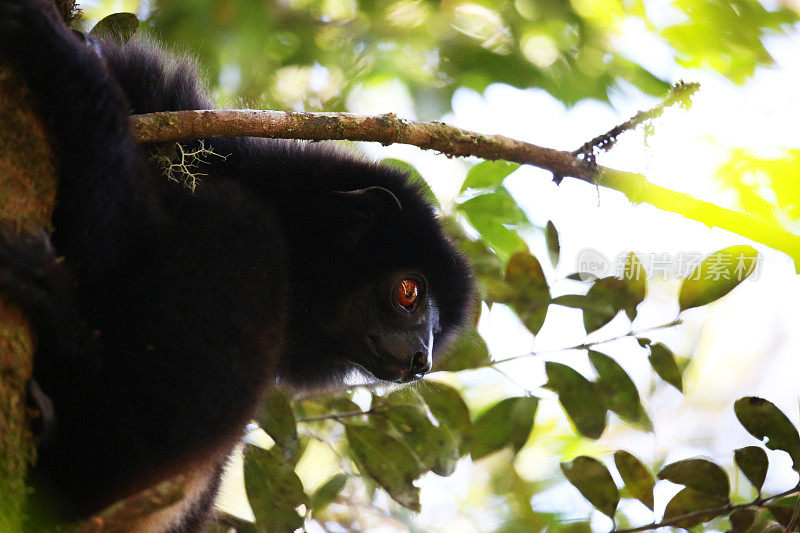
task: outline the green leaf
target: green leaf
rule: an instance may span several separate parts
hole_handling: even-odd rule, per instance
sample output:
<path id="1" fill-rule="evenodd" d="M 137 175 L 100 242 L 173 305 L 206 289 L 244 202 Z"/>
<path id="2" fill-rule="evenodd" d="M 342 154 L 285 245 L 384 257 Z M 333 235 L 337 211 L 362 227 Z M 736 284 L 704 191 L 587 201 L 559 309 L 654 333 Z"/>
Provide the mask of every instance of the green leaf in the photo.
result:
<path id="1" fill-rule="evenodd" d="M 567 279 L 574 281 L 585 282 L 593 282 L 599 279 L 596 275 L 588 272 L 578 272 L 567 275 Z"/>
<path id="2" fill-rule="evenodd" d="M 760 491 L 764 483 L 768 468 L 768 458 L 766 453 L 762 448 L 755 446 L 748 446 L 734 451 L 735 461 L 739 468 L 755 488 Z"/>
<path id="3" fill-rule="evenodd" d="M 800 437 L 796 428 L 786 416 L 772 403 L 764 399 L 756 397 L 745 397 L 735 401 L 734 410 L 737 418 L 749 433 L 760 440 L 767 438 L 766 447 L 773 450 L 782 450 L 788 453 L 792 459 L 794 470 L 800 470 Z"/>
<path id="4" fill-rule="evenodd" d="M 643 300 L 646 294 L 646 285 L 644 269 L 633 254 L 629 254 L 625 269 L 625 275 L 630 276 L 630 279 L 611 276 L 599 279 L 594 283 L 587 293 L 581 307 L 584 311 L 584 323 L 587 333 L 595 331 L 614 319 L 619 311 L 624 310 L 629 319 L 633 320 L 636 316 L 636 308 Z"/>
<path id="5" fill-rule="evenodd" d="M 729 517 L 732 526 L 731 533 L 745 533 L 749 531 L 755 520 L 756 516 L 756 509 L 738 509 L 732 513 Z"/>
<path id="6" fill-rule="evenodd" d="M 586 456 L 579 456 L 571 462 L 560 462 L 561 469 L 568 481 L 597 509 L 613 519 L 619 500 L 619 492 L 608 470 L 601 462 L 594 458 Z"/>
<path id="7" fill-rule="evenodd" d="M 615 464 L 624 482 L 627 489 L 632 496 L 641 502 L 651 510 L 654 510 L 654 503 L 653 490 L 655 483 L 652 473 L 645 466 L 640 460 L 630 453 L 623 450 L 618 450 L 614 455 Z"/>
<path id="8" fill-rule="evenodd" d="M 413 165 L 409 162 L 393 158 L 385 158 L 379 164 L 390 166 L 404 172 L 408 177 L 408 182 L 419 190 L 422 196 L 432 205 L 438 209 L 442 209 L 438 199 L 427 182 Z"/>
<path id="9" fill-rule="evenodd" d="M 469 171 L 461 188 L 461 192 L 471 189 L 492 189 L 502 184 L 506 177 L 519 168 L 519 164 L 501 160 L 496 161 L 484 161 L 472 167 Z"/>
<path id="10" fill-rule="evenodd" d="M 687 529 L 698 524 L 708 521 L 727 512 L 725 508 L 714 511 L 714 509 L 719 508 L 727 503 L 727 498 L 723 498 L 719 496 L 695 490 L 687 487 L 678 492 L 670 501 L 667 505 L 664 513 L 663 520 L 671 520 L 677 517 L 704 510 L 709 510 L 709 512 L 681 520 L 675 522 L 675 526 Z"/>
<path id="11" fill-rule="evenodd" d="M 681 392 L 683 392 L 682 376 L 674 355 L 671 350 L 661 343 L 650 344 L 650 354 L 648 358 L 653 369 L 659 377 L 674 387 Z"/>
<path id="12" fill-rule="evenodd" d="M 476 329 L 473 328 L 461 333 L 452 346 L 448 351 L 444 358 L 434 363 L 435 370 L 440 371 L 448 371 L 453 372 L 483 366 L 490 361 L 488 348 L 487 344 L 479 334 Z"/>
<path id="13" fill-rule="evenodd" d="M 545 320 L 550 300 L 550 291 L 539 261 L 532 255 L 526 252 L 517 252 L 510 259 L 506 268 L 506 280 L 515 290 L 512 299 L 508 302 L 510 306 L 519 317 L 528 330 L 535 335 L 539 332 Z"/>
<path id="14" fill-rule="evenodd" d="M 545 230 L 545 234 L 546 242 L 551 263 L 555 268 L 558 264 L 560 252 L 559 236 L 556 228 L 552 221 L 548 220 Z"/>
<path id="15" fill-rule="evenodd" d="M 500 186 L 491 192 L 478 195 L 457 205 L 456 208 L 465 215 L 469 223 L 496 252 L 503 258 L 507 258 L 516 252 L 528 250 L 527 246 L 515 230 L 520 226 L 529 224 L 528 219 L 510 194 L 504 187 Z"/>
<path id="16" fill-rule="evenodd" d="M 705 258 L 682 283 L 679 295 L 679 306 L 681 311 L 691 308 L 708 304 L 724 296 L 756 270 L 758 255 L 756 250 L 749 246 L 740 245 L 729 247 L 714 253 Z"/>
<path id="17" fill-rule="evenodd" d="M 727 500 L 730 490 L 730 486 L 727 474 L 720 466 L 706 459 L 696 458 L 678 461 L 664 467 L 658 474 L 658 478 L 667 480 L 722 499 Z"/>
<path id="18" fill-rule="evenodd" d="M 434 426 L 428 418 L 426 413 L 420 406 L 404 405 L 394 405 L 386 410 L 385 416 L 396 435 L 416 457 L 421 471 L 426 472 L 431 470 L 439 475 L 446 476 L 452 473 L 460 456 L 458 443 L 453 433 L 449 428 L 442 426 Z"/>
<path id="19" fill-rule="evenodd" d="M 605 325 L 613 319 L 619 311 L 625 310 L 629 317 L 635 317 L 636 307 L 642 300 L 644 294 L 634 295 L 629 293 L 629 282 L 623 279 L 612 277 L 605 277 L 596 281 L 586 294 L 586 302 L 584 306 L 584 323 L 587 333 L 591 333 Z"/>
<path id="20" fill-rule="evenodd" d="M 103 37 L 112 38 L 120 44 L 126 43 L 134 35 L 138 28 L 139 24 L 139 20 L 135 14 L 127 12 L 121 12 L 109 15 L 100 20 L 92 29 L 89 34 L 94 37 Z"/>
<path id="21" fill-rule="evenodd" d="M 314 492 L 310 499 L 310 504 L 312 513 L 316 513 L 325 509 L 330 503 L 334 502 L 350 477 L 346 474 L 340 473 L 331 477 Z"/>
<path id="22" fill-rule="evenodd" d="M 621 366 L 612 358 L 605 354 L 589 349 L 588 354 L 591 363 L 598 375 L 596 383 L 599 391 L 603 396 L 605 405 L 624 419 L 630 422 L 648 423 L 649 420 L 641 404 L 639 393 L 633 381 Z"/>
<path id="23" fill-rule="evenodd" d="M 429 380 L 423 380 L 418 387 L 418 391 L 424 399 L 431 413 L 439 424 L 449 428 L 457 438 L 462 455 L 468 452 L 467 445 L 472 433 L 472 424 L 468 408 L 458 390 L 450 386 L 440 382 Z"/>
<path id="24" fill-rule="evenodd" d="M 260 423 L 263 428 L 283 451 L 288 459 L 294 456 L 298 443 L 298 437 L 295 417 L 291 406 L 289 394 L 284 390 L 278 387 L 271 387 L 267 391 Z"/>
<path id="25" fill-rule="evenodd" d="M 275 449 L 265 450 L 254 447 L 248 447 L 245 462 L 245 481 L 247 496 L 256 517 L 256 530 L 260 532 L 279 532 L 292 531 L 303 526 L 304 518 L 295 510 L 298 506 L 307 504 L 308 500 L 300 480 L 295 473 L 291 464 L 284 458 L 282 453 Z"/>
<path id="26" fill-rule="evenodd" d="M 600 437 L 606 425 L 606 408 L 595 385 L 569 366 L 554 362 L 546 362 L 545 366 L 548 382 L 543 386 L 558 393 L 559 400 L 567 414 L 580 433 L 595 440 Z"/>
<path id="27" fill-rule="evenodd" d="M 797 505 L 798 495 L 793 495 L 771 501 L 767 506 L 771 513 L 779 523 L 785 527 L 788 526 L 791 521 Z M 793 530 L 794 531 L 798 530 L 796 524 Z"/>
<path id="28" fill-rule="evenodd" d="M 417 460 L 410 450 L 401 442 L 387 434 L 373 428 L 347 423 L 344 428 L 350 448 L 354 455 L 360 471 L 370 477 L 396 501 L 405 507 L 417 512 L 420 510 L 419 495 L 419 490 L 413 483 L 421 474 Z"/>
<path id="29" fill-rule="evenodd" d="M 550 303 L 555 305 L 559 305 L 572 308 L 582 309 L 588 305 L 585 295 L 572 294 L 568 294 L 553 298 Z"/>
<path id="30" fill-rule="evenodd" d="M 635 319 L 637 311 L 636 308 L 642 302 L 646 296 L 647 290 L 647 273 L 644 267 L 634 253 L 630 252 L 627 257 L 622 274 L 622 278 L 626 284 L 626 293 L 623 304 L 623 308 L 631 321 Z"/>
<path id="31" fill-rule="evenodd" d="M 473 437 L 470 444 L 470 453 L 473 460 L 477 460 L 510 445 L 515 453 L 519 451 L 527 441 L 533 428 L 535 416 L 538 404 L 538 398 L 527 396 L 506 398 L 493 405 L 477 418 L 473 426 Z"/>

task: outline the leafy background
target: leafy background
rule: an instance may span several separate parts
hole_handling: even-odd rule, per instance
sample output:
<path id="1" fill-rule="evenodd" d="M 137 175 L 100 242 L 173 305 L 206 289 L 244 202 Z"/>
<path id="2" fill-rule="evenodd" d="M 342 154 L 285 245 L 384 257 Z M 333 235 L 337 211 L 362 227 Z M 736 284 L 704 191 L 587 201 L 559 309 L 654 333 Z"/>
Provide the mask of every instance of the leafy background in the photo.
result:
<path id="1" fill-rule="evenodd" d="M 544 172 L 507 163 L 452 160 L 406 147 L 355 147 L 416 171 L 429 183 L 451 231 L 474 264 L 481 294 L 477 321 L 429 380 L 409 388 L 356 387 L 341 395 L 301 400 L 273 390 L 257 429 L 248 435 L 244 484 L 256 524 L 230 519 L 239 531 L 285 531 L 304 526 L 309 531 L 608 531 L 686 515 L 676 527 L 765 532 L 779 523 L 794 529 L 797 496 L 763 500 L 795 486 L 800 450 L 797 429 L 797 280 L 791 260 L 761 245 L 626 201 L 617 195 L 566 180 L 558 189 Z M 196 57 L 219 106 L 394 113 L 411 119 L 440 120 L 487 133 L 497 132 L 556 148 L 571 149 L 658 100 L 670 83 L 682 78 L 704 84 L 690 112 L 672 111 L 640 133 L 626 135 L 602 163 L 642 172 L 655 182 L 798 230 L 799 70 L 798 4 L 790 2 L 523 0 L 285 0 L 279 1 L 177 0 L 85 2 L 85 30 L 109 13 L 134 11 L 142 22 L 139 30 Z M 756 257 L 759 265 L 744 284 L 682 280 L 691 270 L 660 275 L 680 257 Z M 598 278 L 573 275 L 586 254 L 607 259 L 611 268 Z M 225 507 L 245 518 L 244 491 L 233 483 Z M 714 270 L 708 260 L 699 272 Z"/>

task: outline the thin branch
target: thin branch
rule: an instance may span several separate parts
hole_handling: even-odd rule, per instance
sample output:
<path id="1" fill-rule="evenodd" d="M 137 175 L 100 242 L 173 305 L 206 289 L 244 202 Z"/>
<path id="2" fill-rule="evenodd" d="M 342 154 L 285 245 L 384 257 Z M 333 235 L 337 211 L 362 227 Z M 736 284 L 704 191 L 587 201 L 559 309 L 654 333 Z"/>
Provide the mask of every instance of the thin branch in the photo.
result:
<path id="1" fill-rule="evenodd" d="M 665 99 L 659 104 L 653 108 L 645 111 L 641 111 L 623 123 L 616 126 L 607 132 L 589 141 L 573 152 L 574 155 L 581 155 L 585 158 L 593 158 L 595 149 L 609 151 L 616 142 L 618 136 L 626 131 L 634 129 L 644 122 L 661 116 L 666 108 L 680 102 L 683 108 L 689 108 L 691 96 L 700 88 L 699 83 L 685 83 L 681 81 L 676 84 Z"/>
<path id="2" fill-rule="evenodd" d="M 751 502 L 735 505 L 730 503 L 712 508 L 697 510 L 665 520 L 627 529 L 614 529 L 609 533 L 634 533 L 666 527 L 673 526 L 683 521 L 708 515 L 719 516 L 726 515 L 740 509 L 751 508 L 755 507 L 760 508 L 771 501 L 800 492 L 800 484 L 786 491 L 767 498 L 757 498 Z"/>
<path id="3" fill-rule="evenodd" d="M 681 515 L 656 523 L 655 522 L 641 526 L 627 529 L 614 529 L 609 533 L 633 533 L 657 529 L 659 528 L 672 526 L 686 520 L 711 515 L 715 517 L 727 514 L 737 509 L 751 506 L 751 504 L 734 505 L 729 503 L 718 507 L 707 509 L 702 509 Z"/>
<path id="4" fill-rule="evenodd" d="M 470 367 L 470 369 L 488 367 L 493 367 L 497 365 L 525 358 L 533 357 L 549 353 L 555 353 L 574 350 L 584 350 L 599 345 L 609 343 L 629 337 L 637 337 L 645 333 L 672 327 L 682 324 L 682 320 L 677 318 L 670 322 L 637 330 L 632 330 L 626 333 L 612 337 L 588 342 L 581 343 L 576 345 L 533 351 L 522 354 L 487 362 L 483 364 Z"/>
<path id="5" fill-rule="evenodd" d="M 579 150 L 572 152 L 543 147 L 499 135 L 484 135 L 436 122 L 426 123 L 399 119 L 394 114 L 367 116 L 344 113 L 305 113 L 262 110 L 198 110 L 154 113 L 131 117 L 131 127 L 136 138 L 143 143 L 152 143 L 221 137 L 245 136 L 313 140 L 341 140 L 379 142 L 385 145 L 400 143 L 438 151 L 449 156 L 476 156 L 489 160 L 506 160 L 535 166 L 550 171 L 556 183 L 567 176 L 621 192 L 633 203 L 648 203 L 660 209 L 680 214 L 711 227 L 717 226 L 786 253 L 800 265 L 800 236 L 792 234 L 779 225 L 744 213 L 723 208 L 688 195 L 652 184 L 641 174 L 622 171 L 597 165 Z"/>
<path id="6" fill-rule="evenodd" d="M 340 419 L 350 418 L 365 415 L 378 414 L 379 411 L 375 408 L 362 411 L 356 411 L 340 413 L 332 413 L 316 416 L 296 419 L 298 423 L 305 423 L 326 420 L 332 420 L 341 421 Z"/>

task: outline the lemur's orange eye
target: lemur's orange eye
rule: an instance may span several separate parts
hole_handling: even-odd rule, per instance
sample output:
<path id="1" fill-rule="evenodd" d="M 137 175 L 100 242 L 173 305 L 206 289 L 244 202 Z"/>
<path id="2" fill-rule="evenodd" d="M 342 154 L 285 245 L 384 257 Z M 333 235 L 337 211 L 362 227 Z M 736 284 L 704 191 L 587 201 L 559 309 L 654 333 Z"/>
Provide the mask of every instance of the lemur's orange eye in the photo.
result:
<path id="1" fill-rule="evenodd" d="M 409 279 L 405 279 L 400 284 L 397 290 L 397 301 L 404 309 L 412 310 L 417 304 L 419 296 L 419 285 L 416 281 Z"/>

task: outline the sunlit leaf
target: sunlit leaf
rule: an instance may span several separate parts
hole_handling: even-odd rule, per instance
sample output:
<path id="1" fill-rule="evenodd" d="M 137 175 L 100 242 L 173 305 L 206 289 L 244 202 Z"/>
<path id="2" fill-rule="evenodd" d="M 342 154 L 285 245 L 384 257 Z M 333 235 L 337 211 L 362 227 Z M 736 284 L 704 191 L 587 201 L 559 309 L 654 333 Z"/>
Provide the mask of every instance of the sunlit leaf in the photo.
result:
<path id="1" fill-rule="evenodd" d="M 687 487 L 678 492 L 668 503 L 663 516 L 663 520 L 671 520 L 681 516 L 699 512 L 708 509 L 708 513 L 702 513 L 674 522 L 677 527 L 688 528 L 701 523 L 709 521 L 718 516 L 724 515 L 727 511 L 726 505 L 727 499 L 722 497 L 692 489 Z"/>
<path id="2" fill-rule="evenodd" d="M 418 512 L 420 508 L 419 497 L 419 489 L 412 483 L 420 476 L 421 471 L 416 458 L 406 446 L 396 439 L 373 428 L 352 424 L 345 424 L 345 432 L 349 445 L 356 459 L 360 471 L 374 480 L 396 501 L 405 507 Z"/>
<path id="3" fill-rule="evenodd" d="M 409 162 L 398 159 L 390 158 L 385 158 L 380 163 L 397 169 L 405 173 L 408 177 L 409 183 L 420 191 L 423 197 L 432 205 L 439 209 L 441 208 L 438 199 L 427 182 L 413 165 Z"/>
<path id="4" fill-rule="evenodd" d="M 798 495 L 793 495 L 771 501 L 767 506 L 771 513 L 780 524 L 787 527 L 791 521 L 794 514 L 798 499 Z M 797 531 L 797 523 L 795 523 L 795 527 L 791 531 Z"/>
<path id="5" fill-rule="evenodd" d="M 445 426 L 434 426 L 428 418 L 426 413 L 420 406 L 404 405 L 394 405 L 385 412 L 385 416 L 398 439 L 404 443 L 417 459 L 421 470 L 426 471 L 431 470 L 440 475 L 446 476 L 451 474 L 460 455 L 458 448 L 459 444 L 453 432 Z"/>
<path id="6" fill-rule="evenodd" d="M 260 422 L 261 426 L 284 452 L 287 458 L 291 458 L 297 449 L 298 439 L 295 417 L 291 406 L 289 394 L 284 390 L 278 387 L 270 387 L 266 393 Z"/>
<path id="7" fill-rule="evenodd" d="M 472 424 L 469 411 L 459 391 L 452 387 L 440 382 L 429 380 L 424 380 L 417 389 L 424 399 L 429 409 L 440 425 L 444 425 L 451 430 L 458 440 L 462 453 L 466 453 L 465 445 L 472 433 Z"/>
<path id="8" fill-rule="evenodd" d="M 627 256 L 625 264 L 623 268 L 622 279 L 627 283 L 627 293 L 625 297 L 623 308 L 630 320 L 634 320 L 637 312 L 637 306 L 643 301 L 646 296 L 647 290 L 647 272 L 642 264 L 632 251 Z"/>
<path id="9" fill-rule="evenodd" d="M 652 367 L 661 379 L 673 386 L 682 393 L 683 391 L 683 385 L 681 372 L 674 355 L 671 350 L 661 343 L 650 344 L 650 351 L 649 360 Z"/>
<path id="10" fill-rule="evenodd" d="M 115 40 L 119 43 L 126 43 L 136 32 L 139 26 L 139 20 L 135 14 L 127 12 L 119 12 L 107 16 L 102 19 L 94 26 L 90 32 L 91 37 L 100 37 L 111 38 Z"/>
<path id="11" fill-rule="evenodd" d="M 549 361 L 544 364 L 548 380 L 544 387 L 551 389 L 558 394 L 559 400 L 570 419 L 581 434 L 593 439 L 599 438 L 606 426 L 606 408 L 595 385 L 569 366 Z"/>
<path id="12" fill-rule="evenodd" d="M 296 507 L 309 503 L 303 488 L 302 483 L 295 473 L 293 467 L 277 449 L 265 450 L 249 446 L 245 461 L 245 480 L 247 496 L 256 517 L 256 529 L 261 532 L 275 533 L 295 530 L 303 525 L 305 519 L 297 512 Z"/>
<path id="13" fill-rule="evenodd" d="M 579 456 L 569 463 L 560 463 L 561 469 L 568 481 L 597 509 L 608 516 L 613 518 L 619 501 L 619 492 L 607 468 L 599 460 L 586 456 Z"/>
<path id="14" fill-rule="evenodd" d="M 764 483 L 768 468 L 768 458 L 766 453 L 762 448 L 755 446 L 748 446 L 734 451 L 734 455 L 736 464 L 755 488 L 760 491 Z"/>
<path id="15" fill-rule="evenodd" d="M 532 429 L 538 404 L 538 398 L 525 396 L 506 398 L 492 406 L 477 418 L 473 426 L 473 435 L 470 447 L 470 452 L 473 460 L 477 460 L 505 447 L 510 446 L 515 453 L 521 449 L 528 439 Z"/>
<path id="16" fill-rule="evenodd" d="M 310 505 L 313 513 L 321 511 L 336 499 L 350 477 L 342 472 L 334 475 L 319 487 L 310 497 Z"/>
<path id="17" fill-rule="evenodd" d="M 502 258 L 507 258 L 516 252 L 527 250 L 527 246 L 515 230 L 520 226 L 529 224 L 527 218 L 510 194 L 504 187 L 500 186 L 491 192 L 477 195 L 456 206 L 457 210 L 463 213 L 471 226 L 479 232 L 484 241 L 492 247 Z"/>
<path id="18" fill-rule="evenodd" d="M 771 450 L 782 450 L 788 453 L 792 459 L 794 470 L 800 470 L 800 436 L 796 428 L 781 410 L 769 401 L 759 397 L 745 397 L 735 401 L 734 410 L 737 418 L 749 433 L 760 440 L 767 439 L 765 445 Z"/>
<path id="19" fill-rule="evenodd" d="M 567 278 L 573 281 L 592 282 L 598 279 L 596 275 L 588 272 L 577 272 L 568 275 Z"/>
<path id="20" fill-rule="evenodd" d="M 591 363 L 598 375 L 596 383 L 599 391 L 603 396 L 605 405 L 624 419 L 631 422 L 638 422 L 647 424 L 649 420 L 642 407 L 638 391 L 632 380 L 623 368 L 612 358 L 605 354 L 589 349 L 588 354 Z"/>
<path id="21" fill-rule="evenodd" d="M 754 523 L 757 513 L 755 509 L 739 509 L 730 514 L 729 518 L 732 528 L 730 533 L 746 533 Z"/>
<path id="22" fill-rule="evenodd" d="M 692 272 L 682 283 L 679 296 L 679 305 L 681 311 L 691 308 L 705 305 L 719 299 L 724 296 L 755 271 L 757 266 L 758 254 L 756 250 L 749 246 L 742 245 L 729 247 L 709 255 Z"/>
<path id="23" fill-rule="evenodd" d="M 628 282 L 622 279 L 614 277 L 607 277 L 597 280 L 587 292 L 583 308 L 584 312 L 583 317 L 584 323 L 587 333 L 591 333 L 605 325 L 613 319 L 620 310 L 632 310 L 635 314 L 635 308 L 641 301 L 642 295 L 633 295 L 628 292 Z"/>
<path id="24" fill-rule="evenodd" d="M 462 333 L 455 341 L 444 357 L 440 360 L 435 361 L 434 366 L 435 370 L 449 371 L 453 372 L 482 366 L 489 362 L 489 353 L 487 344 L 474 328 Z"/>
<path id="25" fill-rule="evenodd" d="M 797 20 L 797 15 L 789 9 L 778 9 L 768 10 L 761 3 L 748 0 L 738 0 L 707 2 L 695 2 L 688 0 L 674 2 L 673 7 L 683 12 L 685 19 L 662 30 L 662 34 L 677 51 L 679 63 L 685 67 L 713 69 L 736 83 L 742 83 L 753 74 L 757 66 L 771 64 L 773 60 L 761 41 L 769 34 Z M 736 28 L 736 32 L 719 31 L 719 28 Z"/>
<path id="26" fill-rule="evenodd" d="M 653 490 L 655 483 L 653 475 L 641 461 L 632 454 L 623 450 L 617 450 L 614 455 L 615 464 L 625 484 L 626 488 L 633 497 L 640 501 L 652 511 L 654 508 L 654 503 Z"/>
<path id="27" fill-rule="evenodd" d="M 708 460 L 699 458 L 694 458 L 674 462 L 664 467 L 658 474 L 658 479 L 664 479 L 719 498 L 727 499 L 730 491 L 730 486 L 727 474 L 720 466 Z"/>
<path id="28" fill-rule="evenodd" d="M 588 305 L 585 295 L 571 294 L 567 294 L 556 297 L 551 300 L 551 304 L 580 309 L 582 309 Z"/>
<path id="29" fill-rule="evenodd" d="M 559 260 L 560 248 L 558 232 L 552 221 L 548 220 L 545 231 L 546 242 L 551 263 L 554 267 L 557 266 Z"/>
<path id="30" fill-rule="evenodd" d="M 529 331 L 536 335 L 540 330 L 545 320 L 550 299 L 550 291 L 539 261 L 533 255 L 523 252 L 518 252 L 511 257 L 506 267 L 506 281 L 516 290 L 509 304 L 517 314 Z"/>
<path id="31" fill-rule="evenodd" d="M 484 161 L 472 167 L 469 171 L 461 188 L 461 192 L 471 189 L 491 189 L 502 184 L 506 177 L 516 170 L 520 165 L 516 163 L 500 160 L 496 161 Z"/>

